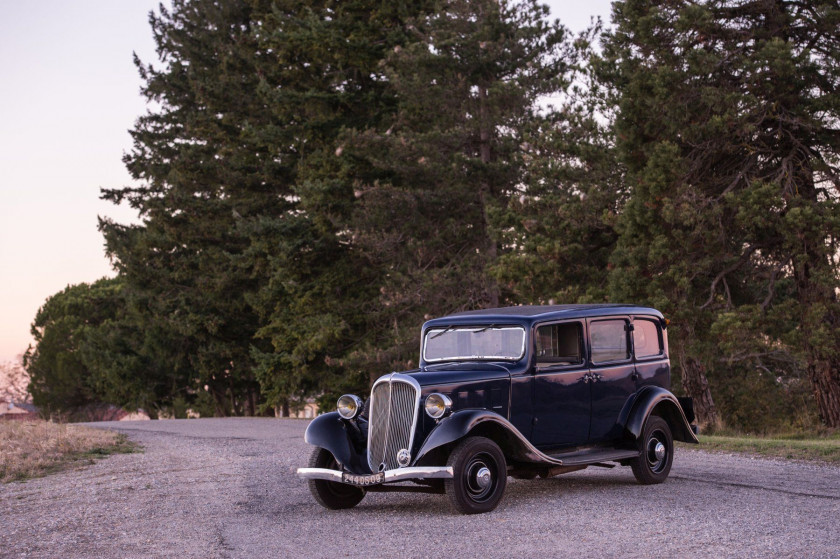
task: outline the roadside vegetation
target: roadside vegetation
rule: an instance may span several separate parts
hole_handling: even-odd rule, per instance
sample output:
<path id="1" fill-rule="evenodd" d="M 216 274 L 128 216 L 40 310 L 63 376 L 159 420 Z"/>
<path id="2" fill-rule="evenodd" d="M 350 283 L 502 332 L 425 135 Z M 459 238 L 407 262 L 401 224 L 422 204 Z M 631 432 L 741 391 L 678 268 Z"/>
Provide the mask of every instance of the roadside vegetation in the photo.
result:
<path id="1" fill-rule="evenodd" d="M 123 435 L 104 430 L 44 421 L 27 422 L 19 421 L 0 421 L 0 482 L 5 483 L 39 477 L 77 465 L 92 464 L 94 459 L 117 453 L 127 453 L 136 451 L 137 447 Z"/>
<path id="2" fill-rule="evenodd" d="M 55 414 L 101 403 L 183 417 L 188 408 L 204 416 L 283 415 L 311 398 L 330 408 L 340 394 L 365 392 L 380 374 L 417 367 L 417 328 L 430 317 L 503 305 L 565 303 L 630 303 L 655 307 L 667 315 L 675 393 L 691 397 L 699 424 L 765 433 L 801 424 L 802 431 L 840 427 L 840 257 L 840 6 L 836 0 L 615 0 L 610 21 L 574 36 L 536 0 L 313 1 L 180 0 L 149 15 L 158 59 L 136 62 L 149 110 L 137 118 L 124 162 L 135 183 L 101 190 L 101 199 L 136 210 L 139 220 L 126 224 L 102 217 L 98 226 L 117 277 L 70 286 L 46 299 L 31 324 L 34 344 L 23 357 L 34 405 Z"/>
<path id="3" fill-rule="evenodd" d="M 710 435 L 700 435 L 700 449 L 704 451 L 717 452 L 731 452 L 755 455 L 763 457 L 781 458 L 840 464 L 840 432 L 827 433 L 800 433 L 778 434 L 764 436 L 748 435 L 725 431 Z M 683 444 L 684 448 L 698 449 L 697 446 Z"/>

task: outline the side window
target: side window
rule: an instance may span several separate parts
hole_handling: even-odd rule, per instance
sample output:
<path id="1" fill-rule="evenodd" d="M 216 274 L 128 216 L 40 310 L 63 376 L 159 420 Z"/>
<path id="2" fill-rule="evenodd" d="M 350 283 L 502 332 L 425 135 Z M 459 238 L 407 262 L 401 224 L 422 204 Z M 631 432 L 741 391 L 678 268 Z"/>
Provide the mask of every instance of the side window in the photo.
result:
<path id="1" fill-rule="evenodd" d="M 649 320 L 635 320 L 633 333 L 635 354 L 637 358 L 642 358 L 654 356 L 662 354 L 658 325 L 654 322 Z"/>
<path id="2" fill-rule="evenodd" d="M 553 324 L 537 327 L 536 352 L 536 362 L 542 364 L 549 364 L 568 365 L 582 363 L 581 348 L 582 327 L 580 323 L 565 323 L 561 324 Z"/>
<path id="3" fill-rule="evenodd" d="M 626 327 L 626 321 L 622 320 L 604 320 L 590 323 L 590 328 L 592 359 L 593 363 L 600 363 L 624 360 L 629 359 L 628 334 Z"/>

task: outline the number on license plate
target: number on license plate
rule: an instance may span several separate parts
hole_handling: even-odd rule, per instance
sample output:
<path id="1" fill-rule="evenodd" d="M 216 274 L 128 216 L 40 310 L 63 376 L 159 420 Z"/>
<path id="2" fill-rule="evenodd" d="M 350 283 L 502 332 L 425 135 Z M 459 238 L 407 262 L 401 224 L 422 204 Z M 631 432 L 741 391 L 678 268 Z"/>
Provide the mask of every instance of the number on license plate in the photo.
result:
<path id="1" fill-rule="evenodd" d="M 342 473 L 342 481 L 345 483 L 362 486 L 366 486 L 378 484 L 384 482 L 384 472 L 380 472 L 372 475 L 358 475 L 346 473 Z"/>

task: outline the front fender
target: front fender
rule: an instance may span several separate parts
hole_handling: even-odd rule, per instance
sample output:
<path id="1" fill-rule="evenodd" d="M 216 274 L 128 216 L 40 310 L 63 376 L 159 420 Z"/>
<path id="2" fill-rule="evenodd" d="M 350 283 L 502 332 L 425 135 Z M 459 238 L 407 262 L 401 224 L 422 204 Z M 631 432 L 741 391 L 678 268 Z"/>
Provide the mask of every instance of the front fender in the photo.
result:
<path id="1" fill-rule="evenodd" d="M 332 453 L 338 462 L 352 473 L 363 474 L 371 473 L 364 456 L 356 452 L 353 445 L 346 421 L 340 417 L 336 411 L 317 416 L 308 426 L 305 433 L 304 440 L 308 443 L 325 449 Z"/>
<path id="2" fill-rule="evenodd" d="M 562 464 L 561 461 L 550 458 L 537 449 L 508 421 L 497 413 L 488 410 L 476 409 L 458 411 L 439 422 L 426 439 L 417 454 L 415 464 L 433 450 L 454 442 L 468 435 L 480 435 L 494 440 L 501 448 L 507 458 L 515 461 L 522 462 L 545 464 Z"/>
<path id="3" fill-rule="evenodd" d="M 634 403 L 625 427 L 626 433 L 634 439 L 638 439 L 641 435 L 645 421 L 653 413 L 664 418 L 671 428 L 674 439 L 683 442 L 699 444 L 699 441 L 693 431 L 677 398 L 669 391 L 661 387 L 648 386 L 638 395 Z"/>

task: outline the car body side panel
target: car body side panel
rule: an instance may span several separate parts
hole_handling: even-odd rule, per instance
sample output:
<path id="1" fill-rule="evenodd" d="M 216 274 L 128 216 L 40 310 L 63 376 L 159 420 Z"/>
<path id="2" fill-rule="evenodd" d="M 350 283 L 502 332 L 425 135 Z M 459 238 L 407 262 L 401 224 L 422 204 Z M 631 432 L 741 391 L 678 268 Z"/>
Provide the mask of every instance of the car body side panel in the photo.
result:
<path id="1" fill-rule="evenodd" d="M 466 436 L 479 433 L 493 439 L 502 449 L 507 457 L 516 461 L 543 464 L 562 464 L 561 461 L 552 459 L 541 452 L 530 443 L 525 436 L 503 417 L 487 410 L 464 410 L 455 413 L 439 422 L 435 429 L 429 434 L 415 458 L 415 463 L 435 449 L 454 442 Z"/>
<path id="2" fill-rule="evenodd" d="M 426 413 L 423 404 L 427 396 L 432 393 L 440 393 L 450 398 L 453 410 L 480 409 L 489 410 L 503 417 L 507 415 L 509 399 L 510 379 L 508 375 L 500 376 L 488 379 L 474 373 L 474 378 L 470 379 L 464 378 L 450 384 L 421 387 L 421 405 L 419 411 L 418 423 L 414 446 L 411 450 L 414 456 L 428 434 L 437 427 L 437 422 Z"/>
<path id="3" fill-rule="evenodd" d="M 670 365 L 668 359 L 653 359 L 637 360 L 635 364 L 635 370 L 637 374 L 636 386 L 640 389 L 646 386 L 658 386 L 663 388 L 670 389 Z"/>

